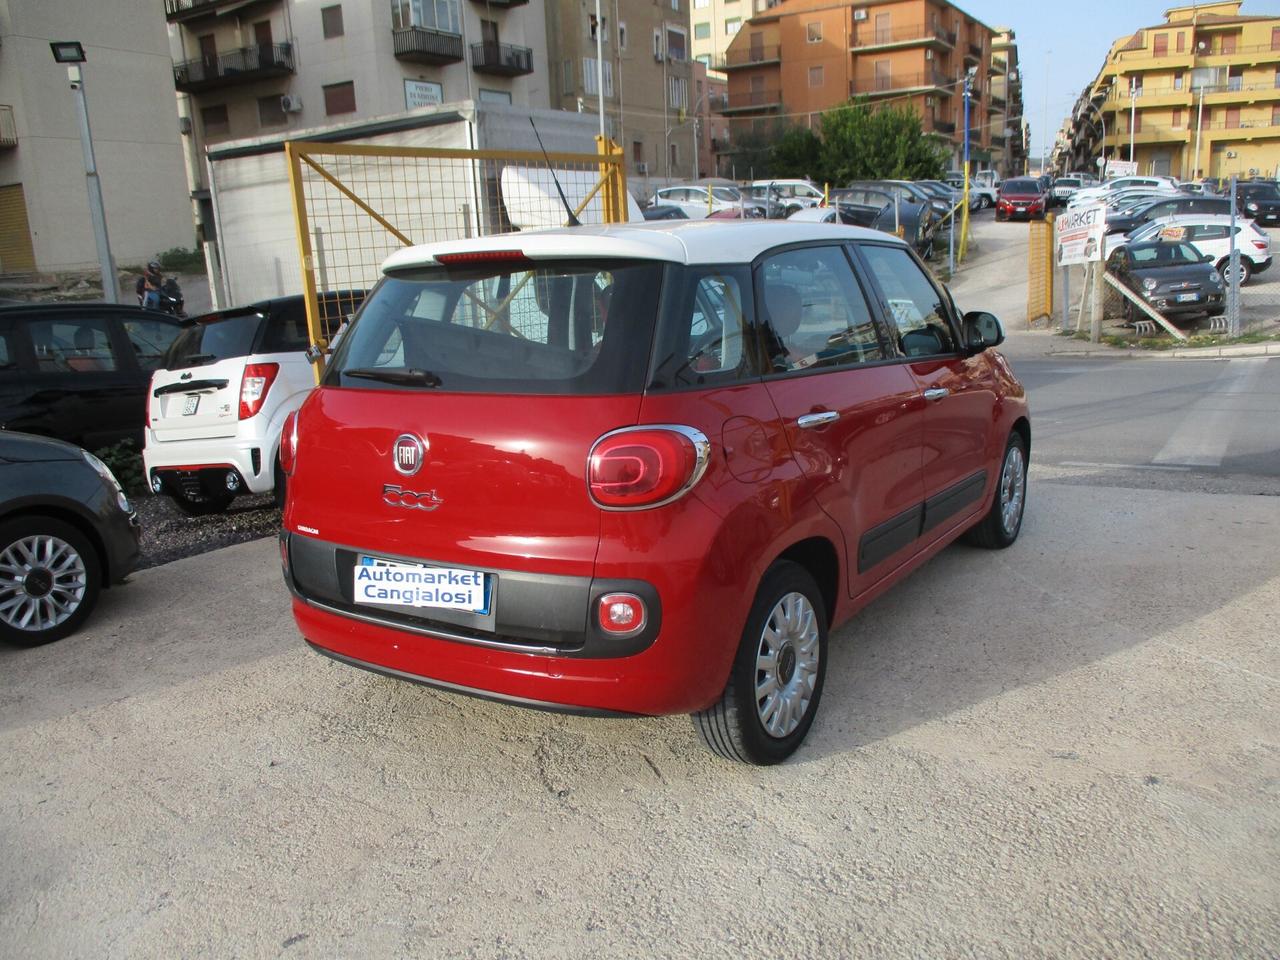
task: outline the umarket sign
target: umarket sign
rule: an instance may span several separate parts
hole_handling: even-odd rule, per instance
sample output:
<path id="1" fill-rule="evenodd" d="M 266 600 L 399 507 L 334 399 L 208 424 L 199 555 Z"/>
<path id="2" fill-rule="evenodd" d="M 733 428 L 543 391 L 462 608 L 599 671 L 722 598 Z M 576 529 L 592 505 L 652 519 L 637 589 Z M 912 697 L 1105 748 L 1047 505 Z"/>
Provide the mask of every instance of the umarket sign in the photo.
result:
<path id="1" fill-rule="evenodd" d="M 1100 201 L 1066 209 L 1055 221 L 1055 233 L 1057 249 L 1056 259 L 1059 265 L 1073 265 L 1102 260 L 1106 205 Z"/>

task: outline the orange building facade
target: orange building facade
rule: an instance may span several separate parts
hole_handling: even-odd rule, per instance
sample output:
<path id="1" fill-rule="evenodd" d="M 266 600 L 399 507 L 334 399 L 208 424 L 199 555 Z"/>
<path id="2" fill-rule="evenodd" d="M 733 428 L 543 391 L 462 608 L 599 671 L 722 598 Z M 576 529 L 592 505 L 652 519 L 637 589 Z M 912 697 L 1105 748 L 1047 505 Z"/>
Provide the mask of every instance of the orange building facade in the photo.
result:
<path id="1" fill-rule="evenodd" d="M 721 112 L 730 120 L 730 144 L 749 131 L 768 132 L 785 125 L 817 125 L 819 115 L 856 97 L 911 107 L 923 118 L 923 127 L 947 147 L 956 166 L 964 155 L 964 77 L 971 74 L 970 157 L 975 169 L 989 167 L 1004 151 L 1008 119 L 1005 99 L 991 96 L 993 30 L 944 0 L 843 0 L 786 0 L 747 21 L 714 67 L 728 76 L 728 92 Z"/>

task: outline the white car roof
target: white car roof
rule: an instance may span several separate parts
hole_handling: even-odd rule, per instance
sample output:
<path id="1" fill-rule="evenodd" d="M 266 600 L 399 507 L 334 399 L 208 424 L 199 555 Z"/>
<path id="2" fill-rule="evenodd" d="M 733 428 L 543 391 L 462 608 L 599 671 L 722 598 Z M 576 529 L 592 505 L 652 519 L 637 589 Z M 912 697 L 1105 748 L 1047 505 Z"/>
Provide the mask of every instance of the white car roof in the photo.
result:
<path id="1" fill-rule="evenodd" d="M 760 179 L 752 181 L 751 186 L 788 185 L 804 185 L 813 187 L 817 189 L 815 185 L 807 180 L 796 178 L 776 178 L 774 179 Z"/>
<path id="2" fill-rule="evenodd" d="M 531 259 L 570 259 L 613 258 L 658 260 L 686 264 L 747 264 L 766 251 L 779 245 L 814 241 L 871 240 L 907 245 L 893 235 L 867 228 L 786 220 L 747 221 L 700 219 L 571 227 L 437 242 L 404 248 L 388 257 L 381 267 L 384 272 L 436 265 L 436 255 L 518 250 Z"/>

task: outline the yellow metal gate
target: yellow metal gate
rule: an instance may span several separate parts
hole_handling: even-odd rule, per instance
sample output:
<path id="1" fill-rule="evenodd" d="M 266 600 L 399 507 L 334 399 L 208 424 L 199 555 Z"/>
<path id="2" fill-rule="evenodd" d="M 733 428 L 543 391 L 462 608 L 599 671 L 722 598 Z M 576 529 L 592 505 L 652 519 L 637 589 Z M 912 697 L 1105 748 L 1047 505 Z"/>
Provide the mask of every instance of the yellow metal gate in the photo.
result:
<path id="1" fill-rule="evenodd" d="M 0 186 L 0 273 L 5 274 L 35 272 L 36 265 L 22 183 Z"/>
<path id="2" fill-rule="evenodd" d="M 380 265 L 390 254 L 407 245 L 563 225 L 568 217 L 555 183 L 582 223 L 614 223 L 627 221 L 625 166 L 622 151 L 611 141 L 597 137 L 598 154 L 555 153 L 399 147 L 291 141 L 285 144 L 311 341 L 321 360 L 353 305 L 380 277 Z"/>
<path id="3" fill-rule="evenodd" d="M 1027 313 L 1026 321 L 1028 328 L 1036 321 L 1053 315 L 1054 293 L 1054 218 L 1051 213 L 1042 221 L 1029 221 L 1028 256 Z"/>

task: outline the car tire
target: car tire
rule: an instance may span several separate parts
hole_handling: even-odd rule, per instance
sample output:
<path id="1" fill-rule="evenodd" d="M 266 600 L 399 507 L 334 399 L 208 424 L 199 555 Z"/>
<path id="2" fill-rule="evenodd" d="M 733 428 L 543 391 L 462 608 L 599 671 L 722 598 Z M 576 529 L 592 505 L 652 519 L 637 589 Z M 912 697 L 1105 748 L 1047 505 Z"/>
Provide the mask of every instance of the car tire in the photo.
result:
<path id="1" fill-rule="evenodd" d="M 989 198 L 985 196 L 979 196 L 979 210 L 985 210 L 991 206 L 991 202 Z"/>
<path id="2" fill-rule="evenodd" d="M 813 577 L 802 567 L 790 561 L 777 561 L 766 571 L 748 615 L 725 689 L 715 705 L 693 715 L 694 725 L 706 746 L 725 759 L 759 765 L 772 765 L 783 761 L 797 750 L 809 731 L 820 702 L 826 668 L 828 622 L 824 599 Z M 771 681 L 774 688 L 760 695 L 758 691 Z"/>
<path id="3" fill-rule="evenodd" d="M 219 514 L 226 511 L 234 499 L 234 494 L 222 494 L 214 495 L 203 493 L 197 498 L 191 497 L 179 490 L 171 490 L 169 494 L 173 502 L 181 512 L 191 517 L 199 517 Z"/>
<path id="4" fill-rule="evenodd" d="M 1025 511 L 1027 492 L 1027 460 L 1026 443 L 1019 431 L 1013 430 L 1007 442 L 991 507 L 983 519 L 966 533 L 965 538 L 971 544 L 987 549 L 1005 549 L 1017 541 Z"/>
<path id="5" fill-rule="evenodd" d="M 1240 283 L 1242 286 L 1249 282 L 1252 276 L 1252 263 L 1248 258 L 1240 257 Z M 1229 258 L 1223 258 L 1217 265 L 1218 272 L 1224 287 L 1230 286 L 1230 263 Z"/>
<path id="6" fill-rule="evenodd" d="M 36 646 L 64 638 L 80 628 L 95 606 L 101 589 L 102 567 L 98 553 L 85 535 L 70 523 L 54 518 L 34 515 L 16 518 L 0 525 L 0 639 L 25 646 Z"/>

